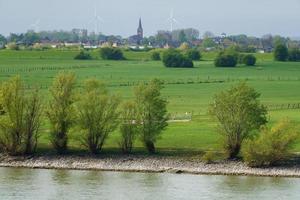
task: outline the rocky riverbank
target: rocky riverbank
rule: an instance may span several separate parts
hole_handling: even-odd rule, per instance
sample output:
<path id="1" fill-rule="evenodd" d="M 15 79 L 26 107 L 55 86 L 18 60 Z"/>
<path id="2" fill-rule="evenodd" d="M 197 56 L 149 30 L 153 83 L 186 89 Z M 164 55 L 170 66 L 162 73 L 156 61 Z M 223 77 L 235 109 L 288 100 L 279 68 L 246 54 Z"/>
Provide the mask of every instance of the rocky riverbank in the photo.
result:
<path id="1" fill-rule="evenodd" d="M 155 172 L 160 173 L 164 172 L 173 173 L 207 174 L 214 175 L 239 175 L 260 176 L 283 177 L 300 177 L 300 165 L 288 165 L 283 167 L 261 168 L 250 168 L 241 162 L 237 161 L 222 161 L 211 164 L 206 164 L 197 159 L 179 157 L 157 156 L 132 155 L 124 156 L 68 156 L 47 156 L 25 157 L 12 157 L 0 155 L 0 167 L 16 167 L 33 168 L 56 169 L 96 170 L 111 171 L 143 172 Z"/>

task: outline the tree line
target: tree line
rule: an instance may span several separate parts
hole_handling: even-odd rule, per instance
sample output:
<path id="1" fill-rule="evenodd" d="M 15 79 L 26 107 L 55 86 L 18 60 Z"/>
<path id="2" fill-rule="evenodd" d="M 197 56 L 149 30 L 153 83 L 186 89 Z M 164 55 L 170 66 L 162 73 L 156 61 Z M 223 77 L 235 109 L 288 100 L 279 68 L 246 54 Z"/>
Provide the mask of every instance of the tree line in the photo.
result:
<path id="1" fill-rule="evenodd" d="M 226 49 L 231 46 L 236 46 L 240 52 L 249 53 L 254 53 L 259 50 L 262 50 L 266 52 L 271 52 L 279 44 L 284 44 L 291 48 L 299 47 L 300 42 L 291 38 L 268 34 L 261 37 L 248 36 L 244 34 L 234 35 L 229 35 L 223 34 L 218 36 L 209 31 L 204 32 L 202 36 L 200 36 L 200 31 L 193 28 L 188 28 L 186 29 L 179 29 L 171 31 L 161 30 L 157 31 L 157 33 L 151 36 L 143 38 L 140 45 L 147 46 L 150 44 L 154 47 L 163 47 L 167 45 L 177 48 L 183 43 L 185 42 L 194 47 L 198 47 L 202 50 L 217 50 Z M 7 44 L 13 48 L 12 44 L 23 45 L 27 47 L 32 46 L 36 43 L 84 43 L 94 45 L 98 45 L 104 43 L 116 43 L 120 45 L 126 45 L 130 44 L 129 38 L 124 38 L 118 35 L 106 35 L 102 34 L 88 33 L 87 30 L 77 30 L 76 29 L 69 31 L 42 31 L 38 32 L 30 30 L 25 33 L 12 33 L 6 37 L 0 34 L 0 48 Z"/>
<path id="2" fill-rule="evenodd" d="M 103 83 L 95 79 L 84 80 L 84 87 L 76 89 L 76 76 L 72 73 L 61 73 L 56 76 L 49 91 L 51 98 L 47 101 L 43 99 L 38 89 L 26 91 L 20 77 L 15 77 L 3 83 L 0 90 L 0 151 L 12 155 L 29 155 L 35 153 L 41 133 L 40 128 L 43 120 L 46 119 L 50 126 L 50 139 L 52 146 L 59 155 L 68 152 L 69 137 L 72 131 L 76 130 L 81 135 L 78 139 L 89 152 L 95 154 L 100 153 L 107 139 L 113 131 L 119 129 L 120 134 L 119 147 L 125 153 L 131 153 L 136 139 L 140 140 L 149 153 L 156 153 L 155 143 L 168 125 L 167 100 L 162 97 L 161 92 L 163 85 L 160 80 L 155 79 L 148 83 L 142 83 L 135 87 L 133 100 L 122 102 L 120 96 L 111 93 Z M 222 137 L 223 150 L 228 159 L 235 159 L 241 156 L 249 166 L 267 166 L 275 164 L 289 157 L 289 151 L 300 136 L 295 124 L 287 119 L 281 120 L 272 127 L 268 123 L 268 117 L 267 108 L 259 100 L 260 94 L 244 82 L 240 82 L 229 89 L 215 95 L 209 109 L 209 113 L 216 121 L 219 127 L 218 132 Z M 212 158 L 209 153 L 203 156 L 208 161 Z"/>
<path id="3" fill-rule="evenodd" d="M 155 143 L 162 131 L 166 128 L 168 117 L 166 106 L 168 102 L 161 95 L 162 83 L 156 79 L 147 84 L 141 84 L 135 87 L 134 92 L 134 100 L 121 103 L 121 98 L 117 95 L 110 93 L 104 84 L 94 79 L 89 79 L 84 82 L 84 87 L 79 91 L 75 89 L 76 77 L 73 73 L 61 73 L 54 79 L 52 87 L 49 90 L 50 96 L 50 100 L 46 101 L 42 98 L 38 89 L 34 90 L 26 91 L 20 77 L 15 77 L 6 82 L 1 85 L 0 96 L 0 150 L 10 155 L 26 155 L 35 154 L 40 133 L 40 127 L 43 119 L 46 118 L 50 126 L 50 140 L 53 147 L 59 154 L 64 154 L 68 151 L 69 136 L 71 128 L 76 128 L 81 134 L 80 141 L 83 146 L 92 153 L 99 153 L 101 150 L 108 136 L 120 126 L 121 137 L 120 146 L 125 153 L 131 152 L 134 140 L 138 137 L 150 153 L 155 153 Z"/>

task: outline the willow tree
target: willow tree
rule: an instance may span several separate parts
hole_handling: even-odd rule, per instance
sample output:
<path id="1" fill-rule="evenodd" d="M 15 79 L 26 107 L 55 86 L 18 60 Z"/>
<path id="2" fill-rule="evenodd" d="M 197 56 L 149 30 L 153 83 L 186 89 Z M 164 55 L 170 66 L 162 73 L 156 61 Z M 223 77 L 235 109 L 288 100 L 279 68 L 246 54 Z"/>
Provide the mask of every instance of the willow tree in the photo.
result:
<path id="1" fill-rule="evenodd" d="M 42 111 L 41 100 L 38 90 L 30 91 L 25 91 L 24 85 L 19 77 L 15 77 L 4 83 L 1 87 L 0 94 L 1 115 L 0 113 L 0 148 L 6 153 L 13 155 L 17 155 L 32 154 L 36 151 L 37 141 L 39 134 L 40 120 Z"/>
<path id="2" fill-rule="evenodd" d="M 167 122 L 168 118 L 167 111 L 167 102 L 161 95 L 161 91 L 163 87 L 162 83 L 159 80 L 155 79 L 148 84 L 141 84 L 135 88 L 135 102 L 137 106 L 137 113 L 138 133 L 142 142 L 150 153 L 155 153 L 155 143 L 164 129 L 166 128 L 168 124 Z"/>
<path id="3" fill-rule="evenodd" d="M 46 113 L 51 125 L 50 136 L 52 145 L 59 154 L 63 154 L 67 151 L 68 133 L 74 122 L 75 118 L 75 109 L 74 104 L 76 97 L 75 93 L 75 89 L 76 79 L 75 74 L 71 73 L 59 73 L 53 81 L 53 85 L 50 89 L 51 99 Z"/>
<path id="4" fill-rule="evenodd" d="M 243 82 L 234 86 L 227 91 L 223 91 L 218 94 L 214 97 L 214 103 L 210 107 L 210 113 L 216 118 L 219 123 L 220 134 L 221 133 L 223 137 L 224 146 L 225 150 L 228 154 L 229 159 L 236 158 L 240 151 L 243 140 L 248 137 L 250 133 L 254 130 L 259 128 L 267 122 L 267 118 L 266 116 L 267 112 L 266 107 L 261 104 L 259 100 L 260 94 L 258 93 L 252 88 L 246 85 L 247 84 Z"/>
<path id="5" fill-rule="evenodd" d="M 133 102 L 129 101 L 122 104 L 121 115 L 121 122 L 120 127 L 121 137 L 120 146 L 124 154 L 125 153 L 129 153 L 132 151 L 134 140 L 135 140 L 137 131 L 137 127 L 138 127 L 136 122 L 137 112 L 136 104 Z"/>
<path id="6" fill-rule="evenodd" d="M 110 95 L 104 85 L 96 80 L 92 79 L 86 81 L 85 86 L 80 96 L 79 101 L 77 105 L 78 115 L 78 124 L 83 134 L 81 138 L 82 143 L 91 153 L 95 154 L 100 152 L 109 134 L 113 132 L 117 127 L 119 122 L 118 119 L 119 115 L 118 108 L 119 102 L 120 102 L 118 97 L 114 95 Z"/>

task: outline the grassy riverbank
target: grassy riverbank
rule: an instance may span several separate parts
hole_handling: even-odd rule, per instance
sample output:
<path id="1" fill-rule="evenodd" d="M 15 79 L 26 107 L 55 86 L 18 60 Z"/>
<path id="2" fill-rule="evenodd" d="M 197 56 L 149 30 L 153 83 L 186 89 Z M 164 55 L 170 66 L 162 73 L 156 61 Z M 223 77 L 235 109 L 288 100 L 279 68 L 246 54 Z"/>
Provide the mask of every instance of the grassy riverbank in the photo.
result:
<path id="1" fill-rule="evenodd" d="M 57 50 L 43 51 L 16 51 L 0 50 L 0 82 L 16 75 L 20 75 L 27 85 L 31 86 L 36 85 L 40 86 L 46 102 L 48 97 L 48 88 L 51 84 L 54 76 L 61 70 L 73 71 L 78 77 L 79 81 L 91 77 L 95 77 L 105 82 L 111 91 L 119 93 L 125 99 L 131 99 L 133 87 L 140 82 L 148 81 L 155 77 L 165 81 L 165 88 L 162 93 L 169 101 L 168 109 L 171 114 L 181 118 L 187 113 L 193 113 L 192 121 L 186 122 L 171 122 L 156 145 L 159 151 L 167 152 L 202 151 L 219 151 L 221 148 L 215 122 L 207 114 L 207 109 L 212 100 L 214 94 L 229 87 L 241 80 L 247 80 L 249 84 L 262 94 L 261 101 L 270 107 L 269 119 L 272 123 L 286 117 L 300 124 L 300 110 L 297 106 L 300 102 L 300 63 L 278 62 L 272 61 L 272 54 L 257 54 L 258 62 L 256 67 L 249 67 L 239 66 L 235 68 L 215 68 L 213 64 L 214 53 L 204 53 L 201 62 L 195 62 L 195 69 L 175 69 L 165 68 L 160 61 L 150 61 L 150 55 L 146 52 L 125 52 L 125 57 L 129 60 L 121 61 L 104 61 L 99 58 L 98 52 L 91 52 L 95 60 L 81 61 L 72 59 L 79 51 L 61 51 Z M 45 119 L 42 127 L 39 151 L 42 152 L 50 149 L 48 124 Z M 104 151 L 118 151 L 119 132 L 115 131 L 108 139 L 104 147 Z M 72 130 L 70 136 L 70 146 L 72 151 L 81 151 L 82 147 L 76 140 L 79 136 L 76 130 Z M 135 151 L 140 152 L 144 151 L 141 144 L 137 141 Z M 300 152 L 300 141 L 295 146 L 293 151 Z"/>

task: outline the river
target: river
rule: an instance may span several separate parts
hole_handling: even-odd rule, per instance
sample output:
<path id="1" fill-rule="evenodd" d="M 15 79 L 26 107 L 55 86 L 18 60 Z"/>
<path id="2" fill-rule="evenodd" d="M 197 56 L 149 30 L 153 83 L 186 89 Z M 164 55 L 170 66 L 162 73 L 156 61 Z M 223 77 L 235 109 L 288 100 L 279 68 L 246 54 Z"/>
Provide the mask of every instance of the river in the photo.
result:
<path id="1" fill-rule="evenodd" d="M 277 199 L 300 200 L 300 179 L 292 178 L 245 177 L 241 176 L 208 176 L 204 175 L 172 174 L 136 173 L 114 172 L 87 171 L 65 170 L 24 169 L 4 168 L 0 168 L 0 200 L 14 200 L 18 199 L 27 200 L 69 200 L 84 199 L 89 200 L 96 199 L 107 200 L 105 199 L 144 200 L 154 200 L 211 199 L 216 199 L 229 200 L 237 199 L 241 200 L 246 199 L 266 199 L 275 200 Z"/>

